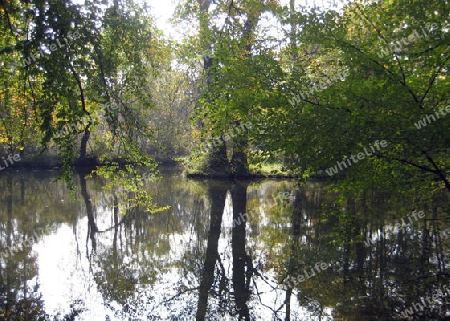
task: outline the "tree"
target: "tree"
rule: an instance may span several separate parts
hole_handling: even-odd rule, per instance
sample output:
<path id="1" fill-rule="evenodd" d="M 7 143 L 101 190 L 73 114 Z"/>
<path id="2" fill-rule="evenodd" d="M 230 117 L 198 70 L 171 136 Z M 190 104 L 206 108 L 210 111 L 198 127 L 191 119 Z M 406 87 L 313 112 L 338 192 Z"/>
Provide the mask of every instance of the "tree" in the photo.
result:
<path id="1" fill-rule="evenodd" d="M 445 37 L 449 8 L 442 1 L 434 1 L 432 6 L 421 1 L 410 4 L 403 2 L 362 4 L 356 1 L 348 4 L 342 13 L 331 11 L 314 11 L 310 14 L 299 17 L 298 24 L 302 27 L 298 37 L 299 47 L 285 50 L 292 50 L 284 61 L 285 66 L 302 66 L 288 76 L 283 88 L 283 109 L 269 112 L 266 132 L 270 133 L 266 143 L 275 151 L 282 151 L 296 162 L 305 176 L 334 168 L 338 172 L 330 174 L 346 178 L 344 186 L 358 189 L 370 186 L 395 188 L 399 191 L 407 190 L 411 185 L 427 194 L 443 187 L 450 189 L 448 178 L 448 157 L 449 138 L 447 128 L 450 120 L 441 112 L 449 104 L 447 71 L 449 58 L 448 41 Z M 375 150 L 370 157 L 352 158 L 361 153 L 385 139 L 387 147 Z M 417 129 L 418 121 L 426 122 L 426 128 Z"/>
<path id="2" fill-rule="evenodd" d="M 162 43 L 145 7 L 141 8 L 131 0 L 107 2 L 108 1 L 87 1 L 84 7 L 70 1 L 60 2 L 51 1 L 47 2 L 40 1 L 24 2 L 16 1 L 0 3 L 2 46 L 0 63 L 7 68 L 0 75 L 0 82 L 4 86 L 0 94 L 2 100 L 0 112 L 0 142 L 8 143 L 8 152 L 25 149 L 30 137 L 42 147 L 41 152 L 56 145 L 63 162 L 63 178 L 70 183 L 72 178 L 71 164 L 90 165 L 106 158 L 94 159 L 97 151 L 88 149 L 91 136 L 100 137 L 113 151 L 108 158 L 118 157 L 120 163 L 132 163 L 154 167 L 152 160 L 141 152 L 139 146 L 139 137 L 151 137 L 148 127 L 140 118 L 152 105 L 151 92 L 148 85 L 149 75 L 155 75 L 161 62 L 165 59 L 162 52 L 167 49 Z"/>
<path id="3" fill-rule="evenodd" d="M 279 72 L 275 59 L 274 53 L 267 36 L 258 29 L 258 24 L 263 13 L 271 13 L 278 9 L 277 1 L 268 1 L 261 3 L 257 1 L 217 2 L 211 13 L 209 23 L 200 19 L 201 34 L 200 39 L 202 52 L 205 56 L 204 65 L 206 69 L 200 105 L 196 110 L 195 119 L 201 119 L 202 129 L 205 138 L 212 137 L 213 146 L 206 150 L 211 155 L 217 155 L 208 158 L 205 172 L 229 172 L 225 169 L 230 166 L 234 176 L 248 176 L 248 153 L 250 137 L 249 128 L 244 124 L 251 124 L 255 121 L 254 116 L 267 96 L 267 92 L 273 89 L 273 76 Z M 256 75 L 267 73 L 267 78 L 259 79 Z"/>

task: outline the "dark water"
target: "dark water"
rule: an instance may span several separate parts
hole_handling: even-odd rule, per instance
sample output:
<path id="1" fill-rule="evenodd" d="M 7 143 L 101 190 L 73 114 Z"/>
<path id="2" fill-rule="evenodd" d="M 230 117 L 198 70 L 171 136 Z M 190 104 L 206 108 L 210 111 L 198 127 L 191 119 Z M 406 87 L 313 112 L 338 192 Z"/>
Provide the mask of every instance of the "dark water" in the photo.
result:
<path id="1" fill-rule="evenodd" d="M 138 208 L 127 209 L 125 204 L 103 190 L 104 180 L 76 176 L 77 191 L 72 201 L 64 182 L 55 181 L 56 173 L 49 171 L 31 172 L 3 172 L 0 177 L 0 320 L 342 320 L 445 320 L 450 311 L 449 300 L 450 296 L 448 263 L 450 227 L 447 221 L 449 200 L 445 197 L 420 208 L 413 206 L 411 201 L 392 195 L 368 193 L 365 199 L 346 199 L 343 205 L 337 205 L 337 195 L 324 183 L 308 183 L 297 189 L 292 181 L 265 181 L 227 182 L 208 180 L 189 180 L 172 171 L 165 171 L 160 181 L 147 183 L 146 187 L 160 206 L 171 205 L 169 210 L 151 215 Z"/>

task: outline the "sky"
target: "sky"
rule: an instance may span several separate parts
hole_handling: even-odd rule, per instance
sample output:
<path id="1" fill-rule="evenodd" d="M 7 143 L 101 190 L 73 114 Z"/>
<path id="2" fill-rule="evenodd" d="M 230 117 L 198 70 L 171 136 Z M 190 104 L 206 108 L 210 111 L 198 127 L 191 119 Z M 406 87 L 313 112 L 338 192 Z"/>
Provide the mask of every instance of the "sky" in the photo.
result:
<path id="1" fill-rule="evenodd" d="M 175 39 L 180 41 L 183 37 L 183 30 L 180 29 L 183 27 L 172 25 L 169 21 L 173 14 L 176 6 L 181 0 L 140 0 L 150 6 L 152 10 L 150 11 L 156 19 L 157 27 L 163 31 L 166 37 Z M 281 0 L 280 2 L 283 4 L 287 4 L 290 0 Z M 302 1 L 297 0 L 297 2 L 301 2 Z"/>
<path id="2" fill-rule="evenodd" d="M 178 40 L 182 38 L 182 33 L 181 27 L 173 26 L 168 20 L 172 17 L 174 10 L 176 6 L 181 0 L 140 0 L 145 3 L 152 8 L 151 12 L 156 19 L 157 25 L 159 29 L 163 30 L 165 35 L 171 38 L 178 39 Z M 311 5 L 314 3 L 333 3 L 331 2 L 341 3 L 346 0 L 296 0 L 296 6 L 301 5 Z M 289 0 L 280 0 L 281 5 L 289 5 Z"/>
<path id="3" fill-rule="evenodd" d="M 157 25 L 158 28 L 163 30 L 166 36 L 168 36 L 172 38 L 176 38 L 180 37 L 180 31 L 168 21 L 172 16 L 175 8 L 179 0 L 141 0 L 152 8 L 151 12 L 156 19 Z"/>

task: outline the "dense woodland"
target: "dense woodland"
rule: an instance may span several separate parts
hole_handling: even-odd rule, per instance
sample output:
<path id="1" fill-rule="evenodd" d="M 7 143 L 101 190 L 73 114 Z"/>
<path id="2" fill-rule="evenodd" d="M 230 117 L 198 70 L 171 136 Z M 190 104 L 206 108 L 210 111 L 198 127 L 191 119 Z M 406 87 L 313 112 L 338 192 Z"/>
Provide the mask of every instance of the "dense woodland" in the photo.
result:
<path id="1" fill-rule="evenodd" d="M 151 10 L 139 1 L 125 0 L 85 1 L 83 5 L 71 0 L 0 0 L 0 144 L 4 165 L 43 167 L 62 165 L 62 177 L 69 182 L 73 165 L 109 165 L 97 167 L 96 172 L 111 176 L 117 168 L 123 169 L 123 176 L 136 173 L 135 166 L 148 166 L 155 172 L 155 162 L 180 161 L 190 174 L 211 176 L 248 177 L 267 168 L 275 173 L 281 171 L 302 179 L 313 177 L 339 179 L 339 187 L 359 191 L 368 187 L 387 189 L 429 197 L 442 190 L 450 190 L 449 173 L 450 120 L 449 71 L 450 47 L 449 27 L 450 5 L 447 0 L 346 1 L 288 2 L 269 0 L 188 0 L 178 3 L 173 22 L 185 31 L 182 39 L 171 39 L 158 29 Z M 8 161 L 6 156 L 19 154 L 21 161 Z"/>

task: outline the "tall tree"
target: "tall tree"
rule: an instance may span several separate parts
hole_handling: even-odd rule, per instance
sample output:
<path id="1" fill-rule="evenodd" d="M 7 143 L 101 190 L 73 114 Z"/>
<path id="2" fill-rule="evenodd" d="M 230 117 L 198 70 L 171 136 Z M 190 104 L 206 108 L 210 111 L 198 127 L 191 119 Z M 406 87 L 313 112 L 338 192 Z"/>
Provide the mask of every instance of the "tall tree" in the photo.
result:
<path id="1" fill-rule="evenodd" d="M 448 25 L 449 6 L 442 1 L 433 1 L 431 6 L 421 1 L 410 4 L 401 1 L 365 4 L 355 1 L 346 6 L 343 12 L 319 11 L 302 15 L 298 21 L 302 31 L 297 35 L 300 46 L 292 50 L 298 54 L 295 63 L 303 67 L 284 84 L 284 107 L 270 113 L 266 129 L 270 136 L 267 141 L 273 150 L 281 150 L 295 160 L 305 175 L 322 171 L 325 176 L 344 176 L 348 179 L 343 186 L 359 189 L 369 186 L 390 187 L 401 191 L 410 186 L 426 194 L 442 188 L 450 189 L 448 178 L 448 123 L 450 119 L 445 110 L 449 103 L 447 70 L 450 57 L 448 39 L 445 35 Z M 380 149 L 374 145 L 384 140 L 388 145 Z"/>
<path id="2" fill-rule="evenodd" d="M 92 136 L 108 143 L 111 150 L 110 159 L 117 156 L 125 162 L 153 166 L 151 159 L 140 151 L 138 137 L 151 137 L 149 129 L 140 116 L 153 106 L 148 82 L 156 72 L 161 61 L 171 56 L 161 54 L 164 46 L 146 8 L 138 5 L 133 0 L 87 1 L 83 7 L 70 1 L 23 1 L 0 2 L 0 13 L 1 17 L 0 34 L 6 36 L 1 38 L 0 63 L 7 68 L 0 75 L 0 83 L 5 86 L 0 93 L 1 102 L 0 106 L 0 142 L 7 142 L 9 151 L 26 148 L 27 138 L 40 139 L 39 144 L 45 149 L 56 145 L 64 164 L 63 178 L 71 181 L 71 164 L 89 164 L 96 154 L 95 150 L 89 148 Z"/>
<path id="3" fill-rule="evenodd" d="M 224 1 L 217 3 L 211 13 L 213 24 L 207 30 L 208 39 L 214 39 L 212 48 L 208 48 L 208 53 L 213 58 L 205 60 L 205 64 L 208 68 L 203 95 L 196 113 L 196 118 L 202 120 L 203 132 L 213 138 L 213 147 L 207 150 L 212 151 L 221 149 L 219 158 L 215 157 L 213 159 L 220 159 L 220 164 L 226 167 L 231 166 L 234 176 L 248 176 L 248 164 L 249 130 L 255 120 L 254 115 L 258 110 L 269 90 L 273 89 L 273 77 L 278 71 L 274 57 L 273 47 L 268 40 L 268 35 L 261 34 L 258 30 L 258 24 L 263 13 L 270 13 L 277 10 L 278 6 L 277 1 L 266 1 L 262 3 L 258 1 Z M 264 74 L 268 77 L 260 79 L 257 74 Z M 224 150 L 228 150 L 226 159 Z"/>

